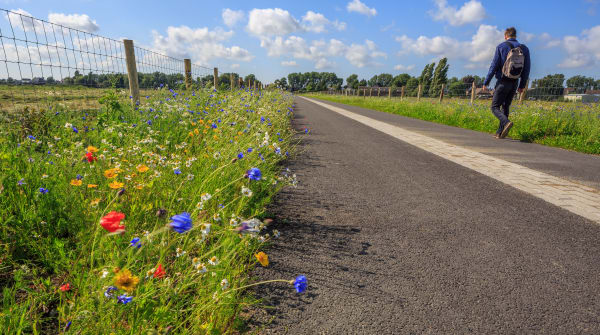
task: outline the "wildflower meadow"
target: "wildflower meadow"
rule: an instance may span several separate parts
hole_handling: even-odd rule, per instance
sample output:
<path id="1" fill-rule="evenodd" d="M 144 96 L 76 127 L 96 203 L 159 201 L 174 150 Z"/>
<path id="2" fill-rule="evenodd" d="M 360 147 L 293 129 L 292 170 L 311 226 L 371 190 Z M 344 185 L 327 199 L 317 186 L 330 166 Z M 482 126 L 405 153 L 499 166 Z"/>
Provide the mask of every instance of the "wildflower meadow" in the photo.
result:
<path id="1" fill-rule="evenodd" d="M 241 322 L 239 312 L 259 299 L 244 289 L 258 284 L 248 275 L 253 266 L 269 266 L 268 251 L 260 248 L 280 233 L 266 229 L 269 219 L 264 210 L 273 195 L 284 186 L 296 184 L 295 175 L 282 168 L 281 162 L 293 152 L 295 134 L 290 125 L 292 114 L 292 98 L 284 93 L 272 90 L 196 91 L 177 91 L 163 87 L 154 91 L 133 108 L 123 92 L 109 90 L 100 98 L 101 108 L 78 113 L 59 106 L 52 109 L 0 116 L 0 282 L 2 301 L 0 312 L 0 329 L 7 334 L 37 334 L 71 332 L 78 334 L 137 334 L 166 333 L 215 334 L 234 332 Z M 269 281 L 268 285 L 289 285 L 291 295 L 300 293 L 307 289 L 307 279 L 299 273 L 297 277 Z"/>

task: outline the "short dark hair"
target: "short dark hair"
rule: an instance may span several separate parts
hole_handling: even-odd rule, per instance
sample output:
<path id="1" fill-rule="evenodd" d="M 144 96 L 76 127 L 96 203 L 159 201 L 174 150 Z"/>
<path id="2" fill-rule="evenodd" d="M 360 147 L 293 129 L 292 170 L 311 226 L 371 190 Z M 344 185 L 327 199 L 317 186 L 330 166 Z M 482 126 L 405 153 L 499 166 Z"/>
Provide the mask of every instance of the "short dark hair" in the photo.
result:
<path id="1" fill-rule="evenodd" d="M 510 27 L 505 30 L 505 35 L 511 38 L 515 38 L 517 37 L 517 33 L 516 28 L 512 27 Z"/>

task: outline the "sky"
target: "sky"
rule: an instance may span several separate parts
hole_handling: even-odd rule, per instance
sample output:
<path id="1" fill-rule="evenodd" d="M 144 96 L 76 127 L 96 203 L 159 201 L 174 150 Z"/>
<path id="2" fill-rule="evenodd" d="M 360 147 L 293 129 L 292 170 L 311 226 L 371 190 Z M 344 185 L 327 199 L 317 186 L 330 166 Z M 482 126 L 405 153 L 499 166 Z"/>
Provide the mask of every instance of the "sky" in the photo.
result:
<path id="1" fill-rule="evenodd" d="M 220 72 L 254 73 L 262 82 L 271 82 L 292 72 L 322 71 L 334 72 L 343 79 L 354 73 L 366 79 L 380 73 L 419 75 L 426 64 L 447 56 L 450 66 L 448 77 L 471 74 L 485 76 L 497 44 L 503 41 L 503 30 L 511 25 L 517 28 L 519 41 L 527 45 L 531 51 L 532 63 L 531 78 L 538 78 L 547 74 L 564 73 L 567 77 L 578 74 L 600 79 L 600 0 L 543 1 L 539 0 L 499 1 L 458 0 L 388 1 L 364 0 L 243 1 L 65 0 L 0 0 L 0 8 L 14 11 L 115 39 L 130 38 L 136 44 L 177 58 L 191 58 L 194 63 L 210 67 L 218 67 Z"/>

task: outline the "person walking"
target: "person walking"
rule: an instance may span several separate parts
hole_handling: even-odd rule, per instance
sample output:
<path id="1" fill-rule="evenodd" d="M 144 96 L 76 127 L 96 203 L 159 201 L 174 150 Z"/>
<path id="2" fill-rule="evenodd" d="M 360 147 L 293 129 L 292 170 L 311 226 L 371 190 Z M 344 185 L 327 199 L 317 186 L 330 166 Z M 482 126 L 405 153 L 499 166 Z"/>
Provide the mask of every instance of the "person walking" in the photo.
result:
<path id="1" fill-rule="evenodd" d="M 492 112 L 499 120 L 499 127 L 494 137 L 501 139 L 506 137 L 514 123 L 508 119 L 510 105 L 517 90 L 522 93 L 528 80 L 530 71 L 530 56 L 529 49 L 524 45 L 519 43 L 516 38 L 518 33 L 514 27 L 506 28 L 504 35 L 505 41 L 497 46 L 494 57 L 483 85 L 483 92 L 488 87 L 493 76 L 496 78 L 496 82 L 491 107 Z"/>

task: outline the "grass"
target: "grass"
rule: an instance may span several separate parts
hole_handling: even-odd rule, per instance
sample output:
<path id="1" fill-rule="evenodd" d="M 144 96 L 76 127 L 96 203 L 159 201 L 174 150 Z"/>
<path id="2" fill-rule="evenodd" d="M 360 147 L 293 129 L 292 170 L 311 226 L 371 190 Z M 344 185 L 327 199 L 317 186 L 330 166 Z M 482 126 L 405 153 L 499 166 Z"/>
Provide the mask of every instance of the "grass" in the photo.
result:
<path id="1" fill-rule="evenodd" d="M 510 119 L 515 123 L 509 135 L 518 140 L 563 148 L 591 154 L 600 154 L 600 108 L 599 104 L 592 104 L 527 101 L 521 104 L 515 102 L 511 108 Z M 423 99 L 419 101 L 414 98 L 408 98 L 401 101 L 397 98 L 391 99 L 385 98 L 314 94 L 305 94 L 308 97 L 357 106 L 380 111 L 468 129 L 491 133 L 495 133 L 498 127 L 498 120 L 491 114 L 489 101 L 476 101 L 472 106 L 469 100 L 453 99 L 448 99 L 440 103 L 435 99 Z"/>
<path id="2" fill-rule="evenodd" d="M 216 334 L 232 332 L 243 323 L 239 320 L 240 311 L 257 300 L 243 290 L 250 283 L 249 272 L 257 263 L 256 252 L 277 233 L 266 233 L 265 206 L 281 187 L 295 182 L 294 177 L 281 172 L 281 162 L 292 148 L 291 97 L 273 91 L 177 92 L 161 89 L 154 92 L 134 109 L 117 91 L 106 91 L 101 100 L 103 108 L 80 113 L 58 106 L 50 110 L 32 110 L 27 113 L 11 113 L 0 116 L 0 311 L 0 334 L 55 334 L 66 330 L 78 334 L 138 334 L 163 333 Z M 110 232 L 100 225 L 101 219 L 112 211 L 124 214 L 124 231 Z M 186 222 L 180 217 L 170 218 L 185 212 L 190 213 L 192 230 L 178 232 L 170 228 L 170 222 Z M 247 170 L 259 168 L 262 178 L 248 178 Z"/>

